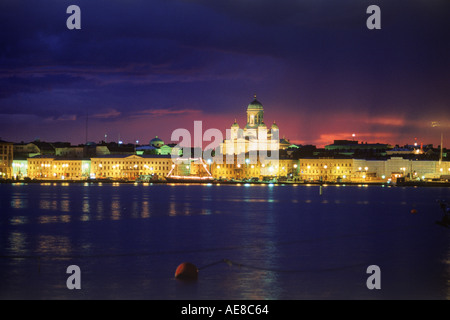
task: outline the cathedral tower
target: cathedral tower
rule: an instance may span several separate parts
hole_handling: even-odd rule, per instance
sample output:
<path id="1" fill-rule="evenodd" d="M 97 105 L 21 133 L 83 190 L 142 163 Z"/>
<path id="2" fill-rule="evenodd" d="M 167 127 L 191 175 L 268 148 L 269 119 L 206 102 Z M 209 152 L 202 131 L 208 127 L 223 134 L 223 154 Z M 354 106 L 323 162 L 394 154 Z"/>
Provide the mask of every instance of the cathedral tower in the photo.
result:
<path id="1" fill-rule="evenodd" d="M 246 128 L 251 129 L 257 129 L 259 125 L 264 124 L 263 118 L 264 112 L 262 104 L 256 99 L 256 95 L 254 95 L 254 100 L 248 105 L 247 110 L 247 121 Z"/>

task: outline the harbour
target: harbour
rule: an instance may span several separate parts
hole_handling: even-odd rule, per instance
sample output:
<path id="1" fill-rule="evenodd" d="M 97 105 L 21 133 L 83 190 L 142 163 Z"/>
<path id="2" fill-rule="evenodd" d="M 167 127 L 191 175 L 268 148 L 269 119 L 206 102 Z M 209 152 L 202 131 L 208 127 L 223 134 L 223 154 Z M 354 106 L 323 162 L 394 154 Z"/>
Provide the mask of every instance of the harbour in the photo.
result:
<path id="1" fill-rule="evenodd" d="M 24 298 L 49 299 L 222 299 L 449 299 L 449 230 L 437 224 L 442 215 L 437 199 L 450 199 L 450 188 L 418 188 L 371 186 L 261 185 L 165 184 L 50 184 L 1 184 L 0 247 L 0 270 L 3 278 L 0 293 L 2 299 Z M 175 268 L 184 261 L 190 261 L 200 269 L 197 281 L 188 284 L 174 278 Z M 77 264 L 81 270 L 81 290 L 74 292 L 66 288 L 66 267 Z M 382 285 L 380 290 L 368 290 L 366 268 L 377 264 L 381 270 Z"/>

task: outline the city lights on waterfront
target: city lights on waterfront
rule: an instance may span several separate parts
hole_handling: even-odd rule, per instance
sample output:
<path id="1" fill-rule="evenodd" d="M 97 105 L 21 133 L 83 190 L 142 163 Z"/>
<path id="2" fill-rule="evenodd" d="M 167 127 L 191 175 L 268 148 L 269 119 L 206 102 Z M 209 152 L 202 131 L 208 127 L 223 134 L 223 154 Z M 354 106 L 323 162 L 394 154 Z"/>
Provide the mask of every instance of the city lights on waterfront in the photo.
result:
<path id="1" fill-rule="evenodd" d="M 373 144 L 360 143 L 355 140 L 337 140 L 323 148 L 293 144 L 286 138 L 278 139 L 280 127 L 273 125 L 268 129 L 263 121 L 265 109 L 255 96 L 246 109 L 248 122 L 242 131 L 235 120 L 231 128 L 229 137 L 214 148 L 214 156 L 205 159 L 192 157 L 196 153 L 195 148 L 180 147 L 176 144 L 166 144 L 158 137 L 151 140 L 148 145 L 118 145 L 104 142 L 73 146 L 69 143 L 50 143 L 38 141 L 27 143 L 2 142 L 3 147 L 2 178 L 13 180 L 48 180 L 146 182 L 173 182 L 176 176 L 180 182 L 194 179 L 198 181 L 209 180 L 229 182 L 294 183 L 322 183 L 326 182 L 339 183 L 396 183 L 400 178 L 402 182 L 445 182 L 449 180 L 450 166 L 447 149 L 440 148 L 416 143 L 402 147 L 379 143 Z"/>
<path id="2" fill-rule="evenodd" d="M 449 229 L 450 225 L 450 89 L 450 1 L 409 0 L 368 2 L 352 0 L 331 1 L 283 0 L 167 0 L 91 1 L 20 0 L 0 2 L 0 234 L 0 300 L 127 299 L 156 300 L 155 305 L 146 304 L 147 314 L 170 318 L 265 318 L 283 319 L 304 312 L 294 301 L 294 311 L 282 316 L 271 300 L 450 299 Z M 166 308 L 160 300 L 178 300 Z"/>

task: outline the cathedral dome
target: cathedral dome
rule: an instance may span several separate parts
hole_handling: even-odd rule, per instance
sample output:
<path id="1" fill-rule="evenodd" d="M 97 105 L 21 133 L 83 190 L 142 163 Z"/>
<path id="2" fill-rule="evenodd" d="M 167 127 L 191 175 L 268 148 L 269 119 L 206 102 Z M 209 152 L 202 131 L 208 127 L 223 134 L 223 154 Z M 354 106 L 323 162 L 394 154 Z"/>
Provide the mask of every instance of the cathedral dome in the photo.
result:
<path id="1" fill-rule="evenodd" d="M 273 129 L 279 129 L 275 122 L 275 120 L 271 127 Z"/>
<path id="2" fill-rule="evenodd" d="M 150 141 L 150 145 L 154 147 L 158 148 L 164 145 L 164 141 L 159 138 L 158 137 L 157 135 L 155 138 Z"/>
<path id="3" fill-rule="evenodd" d="M 254 95 L 254 100 L 249 104 L 247 109 L 260 109 L 262 110 L 263 108 L 262 104 L 256 99 L 256 95 Z"/>
<path id="4" fill-rule="evenodd" d="M 235 121 L 232 125 L 231 127 L 234 128 L 239 128 L 239 124 L 237 122 L 235 118 Z"/>

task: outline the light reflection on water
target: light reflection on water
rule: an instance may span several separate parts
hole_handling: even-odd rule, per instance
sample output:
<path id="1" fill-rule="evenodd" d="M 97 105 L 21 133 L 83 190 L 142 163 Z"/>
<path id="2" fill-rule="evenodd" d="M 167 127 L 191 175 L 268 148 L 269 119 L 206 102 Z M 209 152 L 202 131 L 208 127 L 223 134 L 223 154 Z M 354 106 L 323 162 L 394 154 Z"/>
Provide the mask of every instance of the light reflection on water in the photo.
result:
<path id="1" fill-rule="evenodd" d="M 37 244 L 36 253 L 41 254 L 48 254 L 55 255 L 53 254 L 64 255 L 62 256 L 72 253 L 72 248 L 71 241 L 68 237 L 60 236 L 44 235 L 40 235 L 37 240 Z"/>
<path id="2" fill-rule="evenodd" d="M 257 299 L 338 298 L 422 297 L 410 282 L 411 276 L 434 297 L 450 299 L 450 251 L 448 233 L 433 224 L 439 217 L 435 200 L 440 197 L 450 199 L 449 189 L 420 190 L 396 188 L 348 187 L 287 186 L 173 185 L 80 184 L 76 185 L 43 184 L 36 185 L 1 186 L 0 256 L 48 256 L 38 266 L 49 282 L 48 297 L 65 297 L 64 285 L 53 280 L 54 271 L 71 263 L 88 265 L 87 276 L 105 290 L 101 292 L 92 287 L 85 294 L 97 293 L 93 297 L 115 297 L 123 291 L 135 298 L 214 298 Z M 221 265 L 201 271 L 202 276 L 194 290 L 173 284 L 173 270 L 183 260 L 192 260 L 201 266 L 225 258 L 254 267 L 250 269 Z M 2 288 L 15 291 L 18 296 L 26 294 L 19 287 L 26 285 L 17 275 L 36 268 L 36 263 L 22 259 L 0 260 L 0 274 L 11 275 Z M 394 268 L 395 272 L 384 272 L 384 291 L 373 294 L 365 288 L 365 271 L 358 273 L 359 263 L 383 263 L 383 270 Z M 343 266 L 350 266 L 343 271 L 282 273 L 278 270 L 299 270 L 338 269 Z M 73 257 L 103 256 L 107 257 L 77 260 Z M 104 263 L 108 265 L 109 274 L 102 275 Z M 410 215 L 411 207 L 417 208 L 418 215 Z M 418 273 L 428 269 L 434 276 Z M 0 299 L 8 294 L 0 288 Z M 402 270 L 408 270 L 408 274 L 402 276 Z M 389 281 L 396 282 L 390 288 Z M 154 293 L 155 287 L 162 288 Z"/>
<path id="3" fill-rule="evenodd" d="M 28 250 L 27 249 L 26 236 L 24 233 L 18 232 L 11 232 L 9 235 L 9 242 L 10 246 L 8 249 L 14 252 L 16 252 L 20 255 L 24 255 L 27 254 Z"/>

